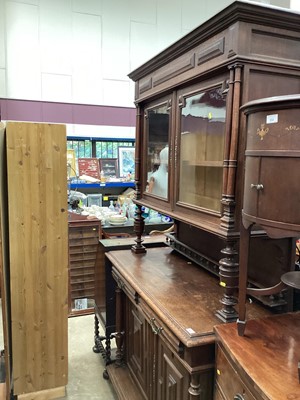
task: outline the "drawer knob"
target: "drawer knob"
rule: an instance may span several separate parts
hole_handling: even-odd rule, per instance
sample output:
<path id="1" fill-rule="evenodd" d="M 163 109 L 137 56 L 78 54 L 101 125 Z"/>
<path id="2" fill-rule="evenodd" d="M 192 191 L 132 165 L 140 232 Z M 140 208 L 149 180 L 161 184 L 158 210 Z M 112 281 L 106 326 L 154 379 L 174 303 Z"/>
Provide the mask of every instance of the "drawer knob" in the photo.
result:
<path id="1" fill-rule="evenodd" d="M 251 189 L 256 188 L 259 192 L 259 190 L 263 190 L 264 187 L 263 184 L 251 184 Z"/>
<path id="2" fill-rule="evenodd" d="M 150 321 L 150 325 L 152 329 L 152 332 L 157 335 L 161 333 L 163 329 L 162 327 L 158 327 L 155 322 L 155 318 L 151 318 Z"/>
<path id="3" fill-rule="evenodd" d="M 236 394 L 233 399 L 236 400 L 245 400 L 244 396 L 240 394 Z"/>

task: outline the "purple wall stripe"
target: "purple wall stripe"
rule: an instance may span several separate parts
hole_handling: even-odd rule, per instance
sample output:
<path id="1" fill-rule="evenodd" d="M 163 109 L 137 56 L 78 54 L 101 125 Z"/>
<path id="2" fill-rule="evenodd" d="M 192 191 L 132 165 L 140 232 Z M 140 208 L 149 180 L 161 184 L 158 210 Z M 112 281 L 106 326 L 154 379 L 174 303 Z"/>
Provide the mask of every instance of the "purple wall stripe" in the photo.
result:
<path id="1" fill-rule="evenodd" d="M 7 99 L 0 99 L 0 114 L 2 120 L 28 121 L 37 122 L 47 122 L 71 124 L 99 125 L 116 126 L 135 126 L 136 120 L 136 112 L 135 108 L 123 107 L 105 106 L 63 103 L 38 101 Z"/>

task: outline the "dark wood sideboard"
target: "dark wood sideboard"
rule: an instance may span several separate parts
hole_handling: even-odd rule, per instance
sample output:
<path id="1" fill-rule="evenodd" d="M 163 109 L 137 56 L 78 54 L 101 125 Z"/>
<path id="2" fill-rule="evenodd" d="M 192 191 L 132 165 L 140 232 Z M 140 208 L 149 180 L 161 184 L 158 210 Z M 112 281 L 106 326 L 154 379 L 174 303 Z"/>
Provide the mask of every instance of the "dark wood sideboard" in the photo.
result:
<path id="1" fill-rule="evenodd" d="M 110 251 L 106 255 L 112 266 L 112 274 L 116 283 L 116 330 L 115 337 L 117 346 L 115 362 L 107 366 L 109 376 L 120 399 L 183 400 L 211 400 L 213 396 L 215 356 L 215 338 L 213 328 L 216 324 L 223 323 L 214 315 L 219 306 L 219 300 L 222 289 L 216 277 L 177 253 L 169 247 L 147 249 L 147 254 L 136 254 L 127 250 Z M 263 317 L 271 313 L 257 304 L 252 303 L 249 308 L 251 318 Z"/>

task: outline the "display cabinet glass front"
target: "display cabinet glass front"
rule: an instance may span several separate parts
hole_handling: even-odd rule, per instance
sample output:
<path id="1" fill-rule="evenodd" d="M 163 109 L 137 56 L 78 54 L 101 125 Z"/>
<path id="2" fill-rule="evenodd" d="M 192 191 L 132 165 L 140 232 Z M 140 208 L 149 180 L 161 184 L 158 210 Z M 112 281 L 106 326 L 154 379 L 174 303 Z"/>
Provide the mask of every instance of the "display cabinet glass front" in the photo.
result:
<path id="1" fill-rule="evenodd" d="M 181 102 L 180 159 L 180 174 L 178 199 L 180 204 L 207 209 L 214 212 L 221 212 L 221 205 L 224 149 L 225 127 L 226 102 L 222 95 L 222 91 L 221 87 L 213 88 L 182 97 Z"/>
<path id="2" fill-rule="evenodd" d="M 169 108 L 168 104 L 165 103 L 146 110 L 146 121 L 147 143 L 148 147 L 147 152 L 147 186 L 146 191 L 152 195 L 157 196 L 164 199 L 168 199 L 169 195 L 168 171 L 169 163 Z"/>

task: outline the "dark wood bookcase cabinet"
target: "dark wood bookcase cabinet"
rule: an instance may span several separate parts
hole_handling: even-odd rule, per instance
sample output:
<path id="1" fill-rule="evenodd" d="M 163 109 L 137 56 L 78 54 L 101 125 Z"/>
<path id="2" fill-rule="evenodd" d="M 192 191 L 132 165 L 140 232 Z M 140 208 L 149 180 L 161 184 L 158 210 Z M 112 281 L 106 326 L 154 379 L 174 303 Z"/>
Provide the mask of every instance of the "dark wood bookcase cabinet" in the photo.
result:
<path id="1" fill-rule="evenodd" d="M 131 250 L 112 251 L 107 254 L 116 284 L 116 363 L 108 366 L 108 373 L 119 397 L 123 399 L 210 400 L 214 397 L 215 342 L 214 327 L 232 326 L 226 323 L 237 319 L 237 294 L 239 283 L 239 253 L 243 252 L 240 238 L 245 177 L 245 155 L 247 131 L 246 118 L 241 107 L 245 104 L 262 98 L 296 94 L 300 91 L 300 62 L 299 53 L 300 35 L 299 14 L 287 10 L 244 1 L 236 1 L 149 61 L 129 74 L 135 85 L 135 100 L 137 108 L 137 122 L 135 156 L 136 202 L 138 206 L 135 219 L 136 243 Z M 249 237 L 247 285 L 259 289 L 276 284 L 284 274 L 294 269 L 295 240 L 288 236 L 270 237 L 258 220 Z M 170 249 L 147 249 L 143 246 L 142 233 L 144 229 L 142 206 L 149 207 L 173 218 L 175 222 L 174 234 L 169 235 Z M 277 297 L 254 295 L 265 305 L 255 317 L 261 320 L 262 314 L 289 310 L 292 306 L 290 291 L 283 291 Z M 239 400 L 256 398 L 256 390 L 246 383 L 245 392 L 229 393 L 228 398 Z M 216 386 L 215 399 L 227 398 L 220 384 Z M 270 201 L 269 215 L 276 214 L 276 202 Z M 259 307 L 256 298 L 247 308 Z M 128 397 L 128 387 L 135 388 Z M 254 368 L 261 361 L 255 359 Z"/>
<path id="2" fill-rule="evenodd" d="M 98 256 L 99 246 L 99 240 L 102 236 L 101 223 L 98 219 L 89 219 L 85 216 L 80 215 L 75 213 L 69 212 L 69 218 L 68 222 L 69 230 L 69 303 L 68 301 L 69 316 L 79 315 L 94 312 L 95 286 L 95 271 L 98 267 L 100 260 Z"/>
<path id="3" fill-rule="evenodd" d="M 283 9 L 240 1 L 236 1 L 162 52 L 128 75 L 135 83 L 135 100 L 137 107 L 136 165 L 137 199 L 138 207 L 147 206 L 172 217 L 175 221 L 176 233 L 170 236 L 171 244 L 174 249 L 220 277 L 220 285 L 224 288 L 218 316 L 222 321 L 228 322 L 237 319 L 236 304 L 236 292 L 238 285 L 240 230 L 244 180 L 246 133 L 246 117 L 240 109 L 244 103 L 265 97 L 300 93 L 300 66 L 299 51 L 300 35 L 299 14 Z M 293 241 L 286 237 L 275 240 L 267 236 L 263 228 L 257 224 L 251 235 L 249 257 L 249 284 L 256 287 L 272 286 L 282 274 L 295 268 L 290 256 L 295 251 Z M 291 297 L 282 291 L 278 296 L 256 296 L 260 301 L 272 307 L 287 310 L 291 308 Z M 143 251 L 141 242 L 133 251 Z M 140 223 L 142 227 L 142 212 L 140 211 Z M 271 202 L 270 209 L 275 209 Z"/>

